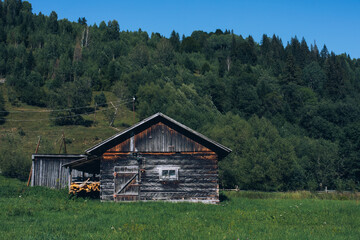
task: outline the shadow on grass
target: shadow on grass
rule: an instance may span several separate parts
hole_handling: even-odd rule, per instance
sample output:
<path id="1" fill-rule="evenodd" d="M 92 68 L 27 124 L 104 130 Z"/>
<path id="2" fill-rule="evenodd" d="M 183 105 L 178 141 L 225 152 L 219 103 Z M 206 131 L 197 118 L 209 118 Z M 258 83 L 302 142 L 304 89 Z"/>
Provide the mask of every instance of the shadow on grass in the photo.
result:
<path id="1" fill-rule="evenodd" d="M 69 194 L 69 198 L 71 199 L 75 198 L 92 199 L 100 199 L 100 193 L 99 191 L 93 192 L 89 192 L 89 193 L 85 191 L 81 191 L 76 194 Z"/>
<path id="2" fill-rule="evenodd" d="M 220 192 L 219 195 L 219 201 L 221 202 L 225 202 L 230 200 L 225 194 L 224 192 Z"/>

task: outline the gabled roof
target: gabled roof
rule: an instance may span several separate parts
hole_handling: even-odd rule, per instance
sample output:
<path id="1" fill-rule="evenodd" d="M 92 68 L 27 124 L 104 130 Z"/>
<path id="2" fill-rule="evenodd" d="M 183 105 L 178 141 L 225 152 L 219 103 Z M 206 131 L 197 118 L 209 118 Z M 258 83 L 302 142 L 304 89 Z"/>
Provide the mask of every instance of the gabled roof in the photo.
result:
<path id="1" fill-rule="evenodd" d="M 184 135 L 208 148 L 217 153 L 220 159 L 224 157 L 229 154 L 232 150 L 212 140 L 188 127 L 165 115 L 161 113 L 157 113 L 151 116 L 115 135 L 105 140 L 86 150 L 85 153 L 91 155 L 95 155 L 99 156 L 109 149 L 130 138 L 134 135 L 138 134 L 156 123 L 161 122 Z"/>

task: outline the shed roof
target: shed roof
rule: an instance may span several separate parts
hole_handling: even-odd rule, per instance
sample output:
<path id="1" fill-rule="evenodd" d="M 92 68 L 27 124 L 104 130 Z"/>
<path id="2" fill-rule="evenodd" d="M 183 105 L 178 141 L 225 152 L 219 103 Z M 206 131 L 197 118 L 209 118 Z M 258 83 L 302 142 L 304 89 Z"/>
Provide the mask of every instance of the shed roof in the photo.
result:
<path id="1" fill-rule="evenodd" d="M 61 165 L 64 167 L 69 167 L 81 171 L 94 174 L 99 174 L 100 172 L 100 159 L 99 157 L 91 158 L 87 158 L 85 157 L 80 159 Z"/>
<path id="2" fill-rule="evenodd" d="M 61 159 L 73 159 L 86 158 L 87 156 L 88 155 L 78 154 L 32 154 L 32 160 L 39 159 L 39 158 L 44 159 L 54 159 L 52 158 Z"/>
<path id="3" fill-rule="evenodd" d="M 122 131 L 86 150 L 85 153 L 91 155 L 95 155 L 99 156 L 109 149 L 128 139 L 155 124 L 161 122 L 193 140 L 199 143 L 217 153 L 220 159 L 228 155 L 232 150 L 212 140 L 190 128 L 163 114 L 159 112 Z"/>

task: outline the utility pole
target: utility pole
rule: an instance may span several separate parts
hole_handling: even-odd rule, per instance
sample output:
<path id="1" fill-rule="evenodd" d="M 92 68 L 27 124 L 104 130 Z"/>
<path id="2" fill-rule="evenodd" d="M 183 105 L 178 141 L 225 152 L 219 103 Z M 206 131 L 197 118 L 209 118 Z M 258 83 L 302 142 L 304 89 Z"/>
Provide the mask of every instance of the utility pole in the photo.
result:
<path id="1" fill-rule="evenodd" d="M 65 154 L 67 154 L 66 144 L 66 140 L 65 135 L 63 130 L 63 134 L 62 132 L 63 136 L 63 138 L 64 150 Z"/>
<path id="2" fill-rule="evenodd" d="M 110 124 L 110 126 L 112 126 L 117 113 L 118 109 L 112 102 L 110 102 L 111 104 L 115 109 L 114 117 L 113 118 Z"/>
<path id="3" fill-rule="evenodd" d="M 61 141 L 59 149 L 59 155 L 61 152 L 63 144 L 64 146 L 64 151 L 65 155 L 67 152 L 66 145 L 66 141 L 64 131 L 62 133 Z"/>
<path id="4" fill-rule="evenodd" d="M 96 112 L 97 108 L 96 110 L 97 106 L 97 102 L 95 105 L 94 118 L 94 126 L 96 123 Z"/>
<path id="5" fill-rule="evenodd" d="M 135 98 L 133 95 L 133 121 L 135 124 Z"/>

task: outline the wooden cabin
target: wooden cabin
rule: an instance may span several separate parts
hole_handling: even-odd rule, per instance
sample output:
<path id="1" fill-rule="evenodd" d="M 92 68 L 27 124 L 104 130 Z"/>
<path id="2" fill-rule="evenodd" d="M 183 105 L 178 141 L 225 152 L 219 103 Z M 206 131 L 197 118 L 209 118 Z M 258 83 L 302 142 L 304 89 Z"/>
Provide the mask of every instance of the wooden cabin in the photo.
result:
<path id="1" fill-rule="evenodd" d="M 105 140 L 85 151 L 85 157 L 76 160 L 62 165 L 70 169 L 70 180 L 74 170 L 99 176 L 100 184 L 100 201 L 147 201 L 156 200 L 179 201 L 192 201 L 208 203 L 217 203 L 219 199 L 218 162 L 230 153 L 230 149 L 214 141 L 161 113 L 157 113 L 127 129 Z"/>

